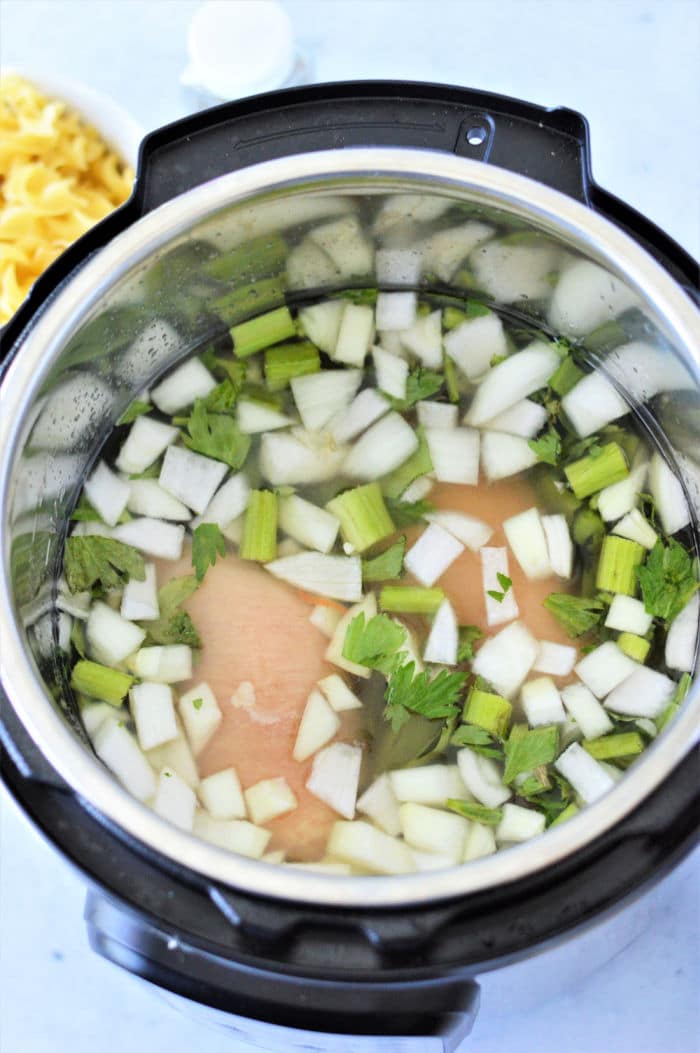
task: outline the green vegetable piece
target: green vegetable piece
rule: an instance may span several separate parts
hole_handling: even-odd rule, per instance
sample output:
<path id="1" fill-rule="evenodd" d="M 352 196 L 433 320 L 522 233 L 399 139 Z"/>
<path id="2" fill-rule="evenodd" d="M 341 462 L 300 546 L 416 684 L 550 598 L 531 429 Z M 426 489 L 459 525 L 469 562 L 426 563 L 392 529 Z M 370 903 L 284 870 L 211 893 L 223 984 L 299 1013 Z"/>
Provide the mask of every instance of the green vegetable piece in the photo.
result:
<path id="1" fill-rule="evenodd" d="M 201 524 L 193 531 L 192 546 L 192 564 L 195 569 L 195 573 L 198 583 L 202 581 L 208 568 L 214 565 L 218 555 L 225 556 L 226 552 L 226 544 L 224 536 L 217 524 Z"/>
<path id="2" fill-rule="evenodd" d="M 463 724 L 455 730 L 451 737 L 450 743 L 457 747 L 468 747 L 480 755 L 494 759 L 503 760 L 502 750 L 499 745 L 484 729 L 474 726 Z"/>
<path id="3" fill-rule="evenodd" d="M 551 823 L 549 827 L 553 827 L 566 821 L 574 817 L 580 810 L 578 806 L 574 803 L 569 803 Z"/>
<path id="4" fill-rule="evenodd" d="M 277 495 L 270 491 L 251 491 L 245 514 L 242 538 L 238 555 L 243 559 L 264 563 L 277 558 L 277 530 L 278 508 Z"/>
<path id="5" fill-rule="evenodd" d="M 598 760 L 604 761 L 611 760 L 639 755 L 644 749 L 644 740 L 638 732 L 628 732 L 604 736 L 593 740 L 584 741 L 583 746 L 590 755 Z"/>
<path id="6" fill-rule="evenodd" d="M 443 352 L 443 371 L 445 384 L 449 401 L 453 404 L 459 403 L 460 391 L 457 370 L 455 362 L 448 356 L 446 352 Z"/>
<path id="7" fill-rule="evenodd" d="M 362 560 L 362 575 L 364 583 L 392 580 L 400 577 L 403 572 L 403 562 L 406 546 L 406 537 L 402 536 L 383 552 L 371 559 Z"/>
<path id="8" fill-rule="evenodd" d="M 562 448 L 561 439 L 555 430 L 550 427 L 544 434 L 537 438 L 528 440 L 528 444 L 530 448 L 536 455 L 539 461 L 554 466 L 558 464 L 561 456 Z"/>
<path id="9" fill-rule="evenodd" d="M 343 536 L 356 552 L 362 552 L 393 533 L 395 528 L 384 501 L 379 482 L 373 482 L 343 492 L 328 503 L 326 507 L 340 522 Z"/>
<path id="10" fill-rule="evenodd" d="M 441 389 L 445 380 L 442 374 L 418 367 L 409 372 L 406 383 L 406 395 L 404 399 L 388 398 L 394 410 L 405 412 L 414 406 L 418 401 L 429 398 Z"/>
<path id="11" fill-rule="evenodd" d="M 265 376 L 268 387 L 271 391 L 279 391 L 288 386 L 290 379 L 319 372 L 321 366 L 319 352 L 315 345 L 309 341 L 303 341 L 298 343 L 281 345 L 277 347 L 266 349 L 264 359 L 264 368 Z"/>
<path id="12" fill-rule="evenodd" d="M 221 318 L 224 323 L 229 326 L 262 311 L 270 310 L 284 302 L 283 276 L 276 276 L 271 278 L 254 281 L 246 285 L 237 285 L 226 294 L 213 301 L 211 307 Z"/>
<path id="13" fill-rule="evenodd" d="M 497 579 L 501 587 L 502 591 L 494 590 L 487 590 L 487 594 L 497 602 L 502 603 L 506 596 L 512 585 L 512 580 L 507 575 L 497 572 Z"/>
<path id="14" fill-rule="evenodd" d="M 467 320 L 467 316 L 466 312 L 452 306 L 444 307 L 442 318 L 442 325 L 444 329 L 448 331 L 453 329 L 460 325 Z"/>
<path id="15" fill-rule="evenodd" d="M 84 493 L 81 495 L 77 505 L 70 517 L 72 521 L 81 522 L 102 522 L 100 515 L 93 507 L 88 500 Z"/>
<path id="16" fill-rule="evenodd" d="M 450 719 L 455 716 L 457 703 L 468 675 L 443 669 L 433 678 L 426 670 L 416 675 L 413 661 L 395 667 L 390 676 L 385 697 L 386 703 L 385 717 L 390 720 L 397 710 L 404 709 L 421 715 L 429 719 Z"/>
<path id="17" fill-rule="evenodd" d="M 667 628 L 686 605 L 700 585 L 693 567 L 693 562 L 690 554 L 684 546 L 671 537 L 666 545 L 660 538 L 647 557 L 643 566 L 636 566 L 636 574 L 639 582 L 646 611 L 653 616 L 663 619 Z"/>
<path id="18" fill-rule="evenodd" d="M 588 632 L 596 626 L 602 618 L 605 606 L 600 599 L 574 596 L 564 593 L 551 593 L 542 603 L 557 620 L 571 638 L 575 638 Z"/>
<path id="19" fill-rule="evenodd" d="M 634 596 L 636 592 L 637 582 L 637 569 L 644 559 L 647 551 L 638 543 L 612 534 L 604 538 L 601 550 L 595 586 L 602 591 Z"/>
<path id="20" fill-rule="evenodd" d="M 98 700 L 106 702 L 116 707 L 120 706 L 135 680 L 132 676 L 92 661 L 80 659 L 74 666 L 71 675 L 71 686 L 77 692 Z"/>
<path id="21" fill-rule="evenodd" d="M 247 457 L 251 443 L 251 437 L 241 433 L 235 420 L 230 416 L 218 413 L 211 413 L 207 411 L 203 400 L 197 399 L 187 423 L 188 434 L 183 434 L 183 440 L 186 446 L 194 451 L 221 461 L 236 471 L 242 467 Z"/>
<path id="22" fill-rule="evenodd" d="M 577 366 L 571 355 L 567 355 L 563 360 L 548 382 L 550 387 L 555 393 L 561 397 L 565 395 L 583 378 L 584 374 L 582 370 Z"/>
<path id="23" fill-rule="evenodd" d="M 243 378 L 238 382 L 234 382 L 233 378 L 227 377 L 210 392 L 202 401 L 205 409 L 212 413 L 231 413 L 237 404 L 243 383 Z"/>
<path id="24" fill-rule="evenodd" d="M 627 477 L 629 470 L 624 451 L 618 443 L 610 442 L 603 446 L 597 454 L 590 452 L 579 460 L 565 466 L 564 472 L 577 498 L 583 499 Z"/>
<path id="25" fill-rule="evenodd" d="M 692 676 L 688 673 L 684 673 L 678 682 L 673 696 L 669 704 L 656 721 L 656 727 L 659 732 L 676 716 L 692 685 Z"/>
<path id="26" fill-rule="evenodd" d="M 116 425 L 126 425 L 131 423 L 141 416 L 149 413 L 153 408 L 151 404 L 140 400 L 134 400 L 127 408 L 118 420 Z"/>
<path id="27" fill-rule="evenodd" d="M 599 354 L 608 352 L 623 343 L 627 342 L 629 338 L 624 328 L 619 322 L 612 320 L 604 323 L 595 329 L 584 338 L 583 344 L 587 351 Z"/>
<path id="28" fill-rule="evenodd" d="M 424 500 L 413 502 L 404 502 L 396 499 L 386 498 L 385 504 L 396 527 L 406 527 L 424 521 L 426 516 L 436 511 L 435 507 L 431 502 Z"/>
<path id="29" fill-rule="evenodd" d="M 483 638 L 483 631 L 477 626 L 473 625 L 459 626 L 459 638 L 457 659 L 459 663 L 471 662 L 475 658 L 474 644 Z"/>
<path id="30" fill-rule="evenodd" d="M 382 490 L 386 498 L 393 499 L 398 499 L 412 482 L 419 477 L 427 474 L 433 470 L 433 466 L 423 428 L 416 428 L 416 434 L 419 440 L 419 446 L 411 456 L 401 465 L 391 473 L 386 476 L 382 482 Z"/>
<path id="31" fill-rule="evenodd" d="M 537 497 L 537 505 L 545 512 L 549 514 L 564 514 L 570 526 L 576 512 L 580 507 L 581 503 L 568 488 L 558 486 L 559 481 L 558 474 L 541 462 L 532 469 L 530 477 Z"/>
<path id="32" fill-rule="evenodd" d="M 407 635 L 406 629 L 387 615 L 381 614 L 366 620 L 364 612 L 352 619 L 346 632 L 343 647 L 343 657 L 357 664 L 388 674 L 400 658 Z"/>
<path id="33" fill-rule="evenodd" d="M 288 307 L 284 306 L 232 327 L 230 331 L 234 346 L 234 352 L 238 358 L 246 358 L 257 352 L 295 336 L 296 332 L 295 324 Z"/>
<path id="34" fill-rule="evenodd" d="M 195 710 L 200 710 L 202 707 L 204 702 L 203 698 L 199 697 L 192 700 L 192 705 Z"/>
<path id="35" fill-rule="evenodd" d="M 471 821 L 491 826 L 497 826 L 501 821 L 503 813 L 501 809 L 496 808 L 494 809 L 478 804 L 462 800 L 451 798 L 447 800 L 447 808 Z"/>
<path id="36" fill-rule="evenodd" d="M 504 782 L 509 785 L 519 775 L 550 763 L 555 759 L 558 749 L 558 729 L 556 725 L 550 725 L 528 729 L 527 725 L 514 725 L 505 744 L 505 759 Z"/>
<path id="37" fill-rule="evenodd" d="M 621 632 L 616 641 L 618 648 L 633 659 L 641 664 L 645 662 L 651 647 L 650 641 L 638 635 L 628 632 Z"/>
<path id="38" fill-rule="evenodd" d="M 130 578 L 141 581 L 145 579 L 145 565 L 142 555 L 133 547 L 113 539 L 94 535 L 83 537 L 69 537 L 66 542 L 64 556 L 64 570 L 68 586 L 71 592 L 85 591 L 99 585 L 103 591 L 123 586 Z"/>
<path id="39" fill-rule="evenodd" d="M 469 693 L 463 714 L 463 722 L 480 727 L 496 738 L 505 738 L 512 716 L 512 705 L 508 700 L 497 694 L 482 690 L 475 685 Z"/>
<path id="40" fill-rule="evenodd" d="M 435 614 L 446 597 L 442 589 L 417 586 L 406 586 L 396 585 L 383 587 L 379 597 L 379 606 L 382 611 L 398 613 L 424 614 L 431 615 Z"/>
<path id="41" fill-rule="evenodd" d="M 189 614 L 179 607 L 198 589 L 199 583 L 194 574 L 171 579 L 158 590 L 159 619 L 140 622 L 141 628 L 147 631 L 149 642 L 157 645 L 185 644 L 193 648 L 201 648 L 201 641 Z"/>
<path id="42" fill-rule="evenodd" d="M 282 270 L 286 261 L 288 249 L 287 243 L 281 237 L 273 235 L 265 235 L 258 238 L 248 241 L 228 252 L 222 254 L 207 262 L 203 267 L 203 271 L 220 282 L 239 283 L 243 281 L 252 281 Z"/>

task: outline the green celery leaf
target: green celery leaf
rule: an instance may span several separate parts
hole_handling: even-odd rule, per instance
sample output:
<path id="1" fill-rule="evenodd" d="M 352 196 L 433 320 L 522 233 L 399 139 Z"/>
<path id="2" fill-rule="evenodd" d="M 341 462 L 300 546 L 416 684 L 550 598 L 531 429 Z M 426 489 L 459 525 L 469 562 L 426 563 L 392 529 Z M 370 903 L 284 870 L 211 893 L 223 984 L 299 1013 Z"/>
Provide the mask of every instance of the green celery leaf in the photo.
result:
<path id="1" fill-rule="evenodd" d="M 172 579 L 158 590 L 159 618 L 140 623 L 142 628 L 147 631 L 150 641 L 156 644 L 185 644 L 194 648 L 201 648 L 201 640 L 188 612 L 180 609 L 180 605 L 195 592 L 199 584 L 194 574 Z"/>
<path id="2" fill-rule="evenodd" d="M 412 525 L 423 521 L 425 516 L 436 511 L 435 507 L 431 502 L 424 500 L 413 502 L 405 502 L 398 499 L 385 498 L 385 504 L 395 525 L 400 528 Z"/>
<path id="3" fill-rule="evenodd" d="M 503 753 L 496 740 L 487 732 L 483 729 L 473 725 L 463 724 L 455 730 L 450 740 L 452 745 L 459 747 L 468 747 L 480 755 L 494 759 L 503 760 Z"/>
<path id="4" fill-rule="evenodd" d="M 395 410 L 405 412 L 421 400 L 428 399 L 442 388 L 444 381 L 443 375 L 439 373 L 419 367 L 410 371 L 407 378 L 406 395 L 404 399 L 388 398 Z"/>
<path id="5" fill-rule="evenodd" d="M 560 437 L 553 428 L 550 428 L 537 438 L 528 440 L 528 444 L 531 450 L 536 454 L 538 461 L 555 466 L 558 464 L 561 456 L 562 448 Z"/>
<path id="6" fill-rule="evenodd" d="M 100 515 L 89 502 L 83 493 L 71 516 L 71 520 L 77 522 L 81 521 L 90 522 L 102 522 Z"/>
<path id="7" fill-rule="evenodd" d="M 465 673 L 453 672 L 443 669 L 433 678 L 426 670 L 416 675 L 414 662 L 408 662 L 394 669 L 390 676 L 385 698 L 389 712 L 399 706 L 430 719 L 444 719 L 453 717 L 456 711 L 456 705 L 462 692 L 467 677 Z"/>
<path id="8" fill-rule="evenodd" d="M 447 807 L 452 811 L 460 815 L 469 820 L 486 825 L 497 826 L 501 821 L 503 815 L 502 810 L 498 808 L 492 809 L 482 805 L 463 800 L 451 798 L 447 800 Z"/>
<path id="9" fill-rule="evenodd" d="M 251 444 L 250 437 L 241 433 L 235 420 L 228 415 L 208 412 L 203 399 L 197 399 L 187 423 L 188 435 L 183 435 L 183 440 L 190 449 L 228 464 L 234 470 L 240 469 L 246 460 Z"/>
<path id="10" fill-rule="evenodd" d="M 64 557 L 64 570 L 70 592 L 78 592 L 90 589 L 99 584 L 103 590 L 121 587 L 131 578 L 138 580 L 145 580 L 145 567 L 143 557 L 134 547 L 113 539 L 94 535 L 83 537 L 69 537 L 66 542 Z"/>
<path id="11" fill-rule="evenodd" d="M 394 580 L 400 577 L 403 572 L 403 562 L 406 546 L 406 537 L 402 536 L 383 552 L 371 559 L 362 559 L 362 574 L 364 583 L 372 582 Z"/>
<path id="12" fill-rule="evenodd" d="M 700 585 L 693 571 L 692 559 L 686 548 L 671 537 L 666 546 L 660 538 L 656 543 L 647 558 L 645 563 L 637 568 L 637 574 L 641 589 L 646 612 L 662 619 L 668 626 L 685 606 Z"/>
<path id="13" fill-rule="evenodd" d="M 544 606 L 556 619 L 571 638 L 575 638 L 589 631 L 600 622 L 605 608 L 603 602 L 595 598 L 573 596 L 568 594 L 552 593 L 542 602 Z"/>
<path id="14" fill-rule="evenodd" d="M 514 725 L 505 744 L 505 760 L 504 783 L 509 784 L 520 774 L 531 771 L 554 760 L 558 750 L 558 729 L 556 725 L 550 725 L 528 729 L 526 725 Z"/>
<path id="15" fill-rule="evenodd" d="M 343 647 L 343 657 L 357 664 L 389 674 L 401 657 L 401 649 L 405 642 L 407 634 L 406 629 L 388 615 L 380 614 L 366 620 L 364 612 L 352 619 L 346 632 Z"/>
<path id="16" fill-rule="evenodd" d="M 137 399 L 132 402 L 117 421 L 117 425 L 126 425 L 131 423 L 141 416 L 149 413 L 153 408 L 151 404 Z"/>
<path id="17" fill-rule="evenodd" d="M 202 524 L 193 531 L 192 548 L 192 562 L 198 583 L 202 581 L 208 568 L 214 565 L 218 555 L 225 556 L 226 552 L 226 542 L 218 524 Z"/>
<path id="18" fill-rule="evenodd" d="M 483 631 L 477 626 L 473 625 L 459 626 L 459 642 L 457 658 L 458 663 L 470 662 L 475 658 L 474 645 L 483 638 Z"/>

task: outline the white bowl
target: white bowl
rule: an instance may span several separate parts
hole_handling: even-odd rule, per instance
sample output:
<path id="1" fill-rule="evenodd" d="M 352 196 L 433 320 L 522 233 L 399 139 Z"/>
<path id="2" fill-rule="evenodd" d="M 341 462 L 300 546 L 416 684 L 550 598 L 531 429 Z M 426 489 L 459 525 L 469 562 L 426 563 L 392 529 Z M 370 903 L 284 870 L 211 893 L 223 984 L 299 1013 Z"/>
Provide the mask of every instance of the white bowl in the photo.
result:
<path id="1" fill-rule="evenodd" d="M 17 74 L 35 85 L 48 96 L 65 101 L 91 124 L 111 147 L 135 169 L 137 162 L 139 147 L 146 131 L 129 113 L 110 97 L 99 92 L 86 84 L 51 72 L 14 68 L 3 70 L 4 74 Z"/>

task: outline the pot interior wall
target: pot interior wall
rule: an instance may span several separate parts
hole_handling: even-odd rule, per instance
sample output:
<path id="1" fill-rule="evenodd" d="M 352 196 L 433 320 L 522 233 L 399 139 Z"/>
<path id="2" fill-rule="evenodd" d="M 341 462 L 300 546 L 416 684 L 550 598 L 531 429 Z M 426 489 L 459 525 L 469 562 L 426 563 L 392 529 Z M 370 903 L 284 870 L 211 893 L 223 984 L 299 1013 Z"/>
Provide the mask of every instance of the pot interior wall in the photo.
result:
<path id="1" fill-rule="evenodd" d="M 58 586 L 62 544 L 86 473 L 128 404 L 176 363 L 196 350 L 226 345 L 228 327 L 284 303 L 303 303 L 340 289 L 424 289 L 462 307 L 466 296 L 482 299 L 521 325 L 582 346 L 650 423 L 667 455 L 677 467 L 696 513 L 700 510 L 700 395 L 697 358 L 669 340 L 661 311 L 627 286 L 611 266 L 601 267 L 599 257 L 589 259 L 554 230 L 464 192 L 448 194 L 406 188 L 368 177 L 360 183 L 301 187 L 226 208 L 208 217 L 140 262 L 91 302 L 55 351 L 47 351 L 43 375 L 36 377 L 36 396 L 24 419 L 14 459 L 11 500 L 4 511 L 16 615 L 34 655 L 49 698 L 61 709 L 78 736 L 83 735 L 66 676 L 72 619 Z"/>

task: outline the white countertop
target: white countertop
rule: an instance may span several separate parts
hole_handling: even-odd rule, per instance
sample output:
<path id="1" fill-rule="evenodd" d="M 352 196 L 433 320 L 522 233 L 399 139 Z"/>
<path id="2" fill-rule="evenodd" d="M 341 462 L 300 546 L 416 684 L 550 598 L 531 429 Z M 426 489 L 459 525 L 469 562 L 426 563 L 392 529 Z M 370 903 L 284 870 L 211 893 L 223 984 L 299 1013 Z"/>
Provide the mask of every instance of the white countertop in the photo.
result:
<path id="1" fill-rule="evenodd" d="M 692 0 L 497 0 L 454 0 L 450 2 L 299 0 L 287 3 L 300 44 L 313 61 L 315 80 L 373 77 L 451 82 L 511 95 L 548 106 L 564 105 L 582 111 L 590 121 L 594 174 L 599 183 L 654 220 L 696 256 L 700 254 L 700 82 L 695 68 L 700 37 L 700 6 Z M 4 1053 L 116 1053 L 125 1050 L 176 1053 L 205 1048 L 208 1053 L 243 1053 L 252 1047 L 176 1013 L 148 988 L 89 952 L 82 920 L 84 884 L 0 797 L 0 1047 Z M 665 883 L 666 893 L 649 926 L 623 953 L 569 990 L 523 1014 L 483 1013 L 464 1049 L 478 1053 L 545 1053 L 566 1048 L 581 1053 L 612 1047 L 619 1053 L 692 1052 L 699 1027 L 697 997 L 700 933 L 700 854 L 696 853 Z M 4 0 L 0 5 L 0 54 L 3 64 L 50 71 L 82 80 L 113 96 L 148 129 L 175 119 L 193 109 L 193 98 L 177 81 L 185 62 L 185 29 L 196 4 L 183 0 Z"/>

